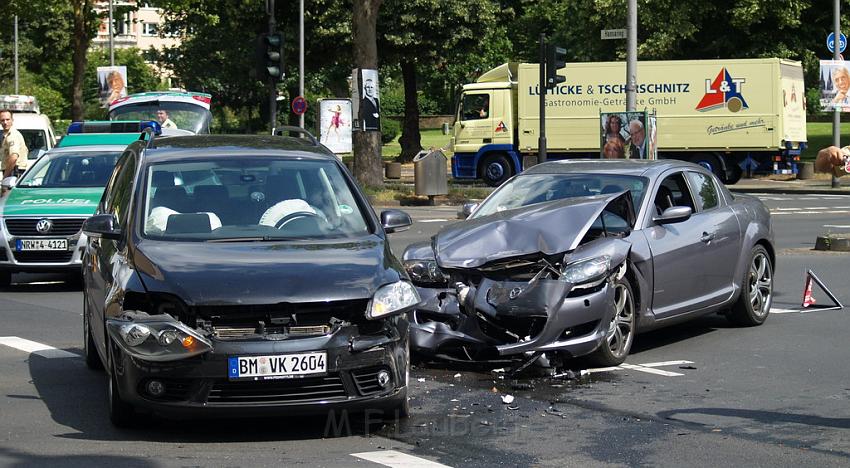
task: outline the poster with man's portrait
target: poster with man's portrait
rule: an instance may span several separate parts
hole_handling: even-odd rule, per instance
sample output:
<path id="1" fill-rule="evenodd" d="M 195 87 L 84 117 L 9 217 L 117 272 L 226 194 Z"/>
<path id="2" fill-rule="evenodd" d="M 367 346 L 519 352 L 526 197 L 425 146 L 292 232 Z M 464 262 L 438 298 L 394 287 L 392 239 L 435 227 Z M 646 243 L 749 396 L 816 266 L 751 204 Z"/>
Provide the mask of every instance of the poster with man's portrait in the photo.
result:
<path id="1" fill-rule="evenodd" d="M 349 99 L 320 99 L 318 105 L 320 118 L 318 120 L 318 132 L 321 143 L 336 154 L 347 153 L 352 152 L 352 101 Z"/>
<path id="2" fill-rule="evenodd" d="M 651 153 L 647 143 L 648 127 L 647 129 L 648 114 L 644 112 L 602 112 L 600 116 L 601 131 L 600 154 L 603 159 L 648 159 Z"/>
<path id="3" fill-rule="evenodd" d="M 820 99 L 821 107 L 825 110 L 833 110 L 837 109 L 843 112 L 850 112 L 850 62 L 846 61 L 821 60 L 819 80 L 821 94 Z"/>
<path id="4" fill-rule="evenodd" d="M 352 87 L 352 101 L 354 104 L 354 113 L 357 117 L 354 126 L 354 130 L 371 131 L 380 131 L 380 111 L 379 88 L 378 71 L 374 69 L 355 69 L 353 74 Z"/>
<path id="5" fill-rule="evenodd" d="M 97 67 L 97 72 L 98 78 L 100 99 L 103 107 L 107 107 L 111 102 L 119 98 L 127 96 L 127 70 L 126 66 L 118 66 L 108 67 Z"/>

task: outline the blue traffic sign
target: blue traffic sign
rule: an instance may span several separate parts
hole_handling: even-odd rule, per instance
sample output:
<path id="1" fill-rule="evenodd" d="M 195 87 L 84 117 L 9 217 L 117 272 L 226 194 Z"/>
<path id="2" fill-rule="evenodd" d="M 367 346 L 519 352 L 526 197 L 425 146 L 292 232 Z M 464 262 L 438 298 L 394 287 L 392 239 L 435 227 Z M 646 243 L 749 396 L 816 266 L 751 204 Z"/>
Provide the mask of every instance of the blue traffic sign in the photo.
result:
<path id="1" fill-rule="evenodd" d="M 839 43 L 839 52 L 842 53 L 845 51 L 847 44 L 847 39 L 845 35 L 841 32 Z M 834 32 L 828 35 L 827 40 L 827 47 L 830 52 L 834 52 Z"/>

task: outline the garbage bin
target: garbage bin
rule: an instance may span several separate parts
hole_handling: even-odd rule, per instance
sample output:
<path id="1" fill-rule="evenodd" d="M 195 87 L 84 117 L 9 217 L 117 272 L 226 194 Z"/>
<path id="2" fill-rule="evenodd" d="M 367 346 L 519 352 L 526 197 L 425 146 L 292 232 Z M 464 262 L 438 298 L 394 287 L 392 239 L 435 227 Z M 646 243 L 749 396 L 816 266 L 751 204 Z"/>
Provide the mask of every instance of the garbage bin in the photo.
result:
<path id="1" fill-rule="evenodd" d="M 414 176 L 415 194 L 419 196 L 428 196 L 433 205 L 433 197 L 437 195 L 444 195 L 448 193 L 447 182 L 447 159 L 441 150 L 435 150 L 433 151 L 421 151 L 414 159 Z"/>

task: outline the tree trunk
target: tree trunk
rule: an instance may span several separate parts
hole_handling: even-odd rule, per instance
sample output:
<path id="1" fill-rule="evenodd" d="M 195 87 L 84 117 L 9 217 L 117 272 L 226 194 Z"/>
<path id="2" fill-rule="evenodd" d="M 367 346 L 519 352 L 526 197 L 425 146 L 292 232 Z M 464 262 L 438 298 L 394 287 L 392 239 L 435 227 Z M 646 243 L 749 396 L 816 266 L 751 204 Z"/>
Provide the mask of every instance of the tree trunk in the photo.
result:
<path id="1" fill-rule="evenodd" d="M 91 39 L 87 22 L 88 17 L 91 13 L 92 6 L 89 0 L 75 0 L 72 3 L 73 17 L 72 56 L 73 69 L 71 91 L 72 102 L 71 105 L 71 118 L 75 121 L 83 120 L 85 108 L 83 98 L 83 84 L 87 62 L 87 52 Z"/>
<path id="2" fill-rule="evenodd" d="M 421 149 L 421 136 L 419 128 L 419 113 L 418 104 L 416 67 L 415 62 L 404 60 L 401 63 L 401 67 L 404 89 L 404 98 L 405 102 L 402 126 L 402 134 L 399 140 L 401 147 L 401 154 L 400 158 L 401 162 L 411 162 Z"/>
<path id="3" fill-rule="evenodd" d="M 377 43 L 376 38 L 376 27 L 379 9 L 383 0 L 353 0 L 352 24 L 353 30 L 354 62 L 356 68 L 377 69 L 378 65 Z M 354 176 L 361 185 L 376 187 L 383 186 L 383 181 L 381 151 L 381 135 L 379 131 L 357 131 L 353 132 Z"/>

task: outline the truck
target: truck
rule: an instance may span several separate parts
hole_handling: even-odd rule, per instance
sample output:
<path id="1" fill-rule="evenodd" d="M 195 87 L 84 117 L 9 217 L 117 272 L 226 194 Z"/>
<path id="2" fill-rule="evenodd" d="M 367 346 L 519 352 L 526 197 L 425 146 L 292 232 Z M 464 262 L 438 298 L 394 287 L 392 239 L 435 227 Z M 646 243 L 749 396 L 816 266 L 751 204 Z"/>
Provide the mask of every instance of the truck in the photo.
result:
<path id="1" fill-rule="evenodd" d="M 656 114 L 658 157 L 692 161 L 709 169 L 728 185 L 737 182 L 745 170 L 795 170 L 800 153 L 806 146 L 806 108 L 802 66 L 800 62 L 776 58 L 669 61 L 640 61 L 637 66 L 636 110 Z M 451 136 L 452 174 L 455 179 L 480 179 L 495 187 L 537 160 L 540 123 L 539 100 L 539 64 L 507 63 L 482 74 L 475 82 L 463 86 Z M 545 117 L 548 159 L 581 158 L 600 158 L 601 113 L 626 111 L 625 62 L 602 62 L 597 63 L 569 63 L 557 72 L 567 80 L 547 91 Z"/>

